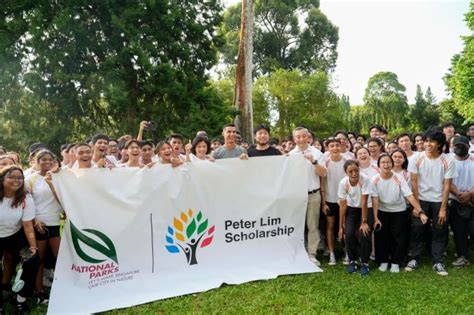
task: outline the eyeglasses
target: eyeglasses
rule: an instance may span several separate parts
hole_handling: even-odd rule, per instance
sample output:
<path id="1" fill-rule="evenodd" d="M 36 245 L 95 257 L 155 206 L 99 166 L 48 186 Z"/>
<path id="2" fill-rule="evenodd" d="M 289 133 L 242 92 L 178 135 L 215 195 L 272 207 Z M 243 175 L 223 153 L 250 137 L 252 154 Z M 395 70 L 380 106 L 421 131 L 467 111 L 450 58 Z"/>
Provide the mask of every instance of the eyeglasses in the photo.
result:
<path id="1" fill-rule="evenodd" d="M 6 178 L 13 181 L 23 181 L 24 179 L 23 177 L 9 176 L 6 177 Z"/>

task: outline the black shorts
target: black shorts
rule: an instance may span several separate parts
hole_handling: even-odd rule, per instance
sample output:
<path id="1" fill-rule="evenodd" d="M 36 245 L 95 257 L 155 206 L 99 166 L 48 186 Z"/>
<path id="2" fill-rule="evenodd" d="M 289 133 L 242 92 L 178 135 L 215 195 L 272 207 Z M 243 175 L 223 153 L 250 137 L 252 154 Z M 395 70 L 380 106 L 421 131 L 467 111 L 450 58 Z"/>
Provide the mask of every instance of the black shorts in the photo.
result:
<path id="1" fill-rule="evenodd" d="M 337 216 L 338 218 L 339 212 L 339 204 L 337 203 L 326 202 L 329 208 L 328 214 L 325 216 L 332 217 Z"/>
<path id="2" fill-rule="evenodd" d="M 46 226 L 44 227 L 45 233 L 43 234 L 39 233 L 36 229 L 35 232 L 36 238 L 38 241 L 42 241 L 47 240 L 51 238 L 59 237 L 60 235 L 60 227 L 59 225 L 57 226 Z"/>
<path id="3" fill-rule="evenodd" d="M 18 255 L 21 249 L 26 246 L 26 248 L 28 243 L 27 243 L 25 235 L 23 229 L 20 229 L 19 231 L 12 235 L 7 237 L 1 238 L 0 236 L 0 261 L 3 254 L 5 251 L 10 253 L 14 255 Z"/>

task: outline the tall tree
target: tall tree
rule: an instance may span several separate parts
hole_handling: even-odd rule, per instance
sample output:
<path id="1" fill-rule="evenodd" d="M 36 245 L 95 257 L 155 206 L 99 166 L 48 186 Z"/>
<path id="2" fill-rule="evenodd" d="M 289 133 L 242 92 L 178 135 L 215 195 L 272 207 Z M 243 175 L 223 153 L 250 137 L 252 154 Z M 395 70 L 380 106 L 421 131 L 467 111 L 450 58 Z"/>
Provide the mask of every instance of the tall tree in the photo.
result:
<path id="1" fill-rule="evenodd" d="M 189 120 L 193 113 L 208 107 L 206 100 L 217 100 L 208 86 L 206 73 L 217 61 L 217 49 L 223 42 L 221 37 L 216 35 L 216 29 L 222 19 L 220 2 L 216 0 L 206 1 L 154 1 L 139 0 L 133 1 L 24 1 L 19 4 L 12 0 L 2 5 L 1 42 L 8 49 L 0 51 L 0 62 L 13 62 L 9 67 L 16 76 L 16 82 L 21 82 L 37 99 L 47 102 L 51 107 L 48 119 L 56 124 L 68 125 L 71 129 L 92 132 L 91 125 L 83 124 L 84 119 L 92 121 L 97 129 L 112 125 L 122 132 L 134 132 L 138 122 L 143 119 L 152 120 L 160 125 L 160 136 Z M 60 142 L 69 135 L 62 131 L 56 135 Z M 15 103 L 15 99 L 11 97 L 1 103 Z M 214 102 L 208 109 L 221 110 Z M 223 109 L 223 116 L 227 115 L 227 109 Z"/>
<path id="2" fill-rule="evenodd" d="M 426 130 L 431 127 L 439 125 L 439 109 L 434 96 L 431 91 L 430 87 L 428 87 L 424 95 L 420 85 L 417 85 L 415 99 L 415 104 L 410 106 L 410 111 L 411 129 L 418 131 Z"/>
<path id="3" fill-rule="evenodd" d="M 337 56 L 338 28 L 334 26 L 319 8 L 319 0 L 295 0 L 287 1 L 255 0 L 255 24 L 254 59 L 256 71 L 261 74 L 266 74 L 280 68 L 285 69 L 298 69 L 305 72 L 320 70 L 327 72 L 335 67 Z M 221 50 L 224 56 L 224 61 L 229 64 L 234 64 L 238 43 L 239 24 L 241 11 L 240 3 L 227 9 L 224 16 L 224 21 L 221 31 L 227 39 L 227 45 Z"/>
<path id="4" fill-rule="evenodd" d="M 239 112 L 239 116 L 236 116 L 235 121 L 244 139 L 253 144 L 253 120 L 252 97 L 252 88 L 253 84 L 252 77 L 253 61 L 252 63 L 253 45 L 253 31 L 254 27 L 253 8 L 253 0 L 242 0 L 242 13 L 239 48 L 237 62 L 234 101 L 234 105 Z"/>
<path id="5" fill-rule="evenodd" d="M 450 71 L 445 77 L 445 82 L 454 102 L 453 105 L 456 110 L 462 115 L 466 122 L 474 120 L 474 2 L 471 1 L 469 10 L 465 17 L 466 24 L 472 33 L 463 37 L 464 45 L 463 51 L 452 58 Z"/>
<path id="6" fill-rule="evenodd" d="M 372 111 L 371 119 L 371 123 L 375 123 L 380 124 L 389 129 L 398 129 L 405 128 L 408 124 L 408 109 L 407 99 L 405 94 L 406 88 L 399 82 L 396 74 L 392 72 L 379 72 L 369 79 L 367 87 L 365 91 L 364 100 L 365 105 Z"/>

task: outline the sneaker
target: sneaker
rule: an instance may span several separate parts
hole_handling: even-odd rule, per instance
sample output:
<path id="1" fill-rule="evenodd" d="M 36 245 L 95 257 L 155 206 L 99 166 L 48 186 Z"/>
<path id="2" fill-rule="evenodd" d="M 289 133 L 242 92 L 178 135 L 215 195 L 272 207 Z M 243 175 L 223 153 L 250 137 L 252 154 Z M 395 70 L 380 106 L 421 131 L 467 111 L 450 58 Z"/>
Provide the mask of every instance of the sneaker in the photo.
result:
<path id="1" fill-rule="evenodd" d="M 329 260 L 329 261 L 328 265 L 333 266 L 335 266 L 337 263 L 336 258 L 334 253 L 330 253 Z"/>
<path id="2" fill-rule="evenodd" d="M 368 264 L 363 264 L 361 265 L 360 274 L 362 276 L 367 276 L 369 273 L 369 268 Z"/>
<path id="3" fill-rule="evenodd" d="M 357 271 L 357 264 L 354 262 L 350 262 L 346 270 L 347 270 L 347 272 L 351 274 Z"/>
<path id="4" fill-rule="evenodd" d="M 35 296 L 37 303 L 38 304 L 47 305 L 49 301 L 49 300 L 45 294 L 44 291 L 38 291 L 40 292 L 35 292 Z"/>
<path id="5" fill-rule="evenodd" d="M 346 266 L 350 264 L 350 260 L 348 254 L 346 253 L 344 258 L 343 261 L 343 265 L 347 265 Z"/>
<path id="6" fill-rule="evenodd" d="M 452 263 L 453 266 L 457 268 L 461 268 L 469 265 L 471 263 L 463 256 L 462 256 L 458 258 Z"/>
<path id="7" fill-rule="evenodd" d="M 399 265 L 397 264 L 391 264 L 390 272 L 393 273 L 399 273 L 400 271 Z"/>
<path id="8" fill-rule="evenodd" d="M 388 263 L 381 263 L 379 267 L 378 266 L 379 271 L 384 272 L 386 272 L 388 269 Z"/>
<path id="9" fill-rule="evenodd" d="M 447 276 L 448 274 L 448 273 L 445 268 L 443 264 L 441 263 L 437 263 L 433 265 L 433 270 L 439 275 L 443 276 Z"/>
<path id="10" fill-rule="evenodd" d="M 410 272 L 413 271 L 418 268 L 418 264 L 416 260 L 415 259 L 411 259 L 413 260 L 410 260 L 407 264 L 405 268 L 405 272 L 406 271 Z"/>
<path id="11" fill-rule="evenodd" d="M 319 267 L 321 265 L 319 261 L 318 261 L 314 255 L 309 255 L 309 260 L 317 266 Z"/>
<path id="12" fill-rule="evenodd" d="M 375 259 L 376 259 L 374 254 L 371 254 L 369 258 L 371 259 L 369 260 L 375 261 Z"/>

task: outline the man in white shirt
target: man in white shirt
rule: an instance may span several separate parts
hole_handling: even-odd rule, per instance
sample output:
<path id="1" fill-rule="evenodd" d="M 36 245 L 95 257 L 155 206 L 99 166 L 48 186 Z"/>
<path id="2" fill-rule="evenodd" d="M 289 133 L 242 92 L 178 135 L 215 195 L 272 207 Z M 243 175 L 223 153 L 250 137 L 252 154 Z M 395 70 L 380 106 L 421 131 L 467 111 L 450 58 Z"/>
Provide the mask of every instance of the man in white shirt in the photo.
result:
<path id="1" fill-rule="evenodd" d="M 423 237 L 425 233 L 425 229 L 428 229 L 432 236 L 431 252 L 433 261 L 433 268 L 438 275 L 446 276 L 448 274 L 443 264 L 444 257 L 443 257 L 448 239 L 447 208 L 447 203 L 452 180 L 456 175 L 455 165 L 453 159 L 448 155 L 441 152 L 446 142 L 446 137 L 441 131 L 434 129 L 430 129 L 423 136 L 425 151 L 421 153 L 416 159 L 415 163 L 409 164 L 408 169 L 411 174 L 413 193 L 414 197 L 418 200 L 424 213 L 429 217 L 429 224 L 422 224 L 419 218 L 412 217 L 410 252 L 411 259 L 404 270 L 413 271 L 418 267 L 418 260 L 423 247 Z"/>
<path id="2" fill-rule="evenodd" d="M 316 257 L 317 249 L 320 241 L 319 230 L 319 220 L 321 203 L 320 178 L 326 176 L 326 168 L 318 163 L 323 156 L 322 152 L 308 144 L 308 137 L 309 133 L 307 129 L 303 127 L 298 127 L 293 130 L 293 137 L 296 147 L 288 153 L 294 155 L 300 154 L 304 156 L 307 161 L 308 187 L 308 199 L 306 216 L 307 234 L 307 250 L 310 260 L 314 263 L 319 266 L 320 264 Z"/>
<path id="3" fill-rule="evenodd" d="M 463 267 L 469 265 L 469 222 L 473 219 L 474 215 L 474 155 L 469 154 L 469 139 L 463 136 L 456 136 L 453 141 L 454 153 L 453 155 L 456 166 L 456 171 L 457 175 L 453 180 L 451 187 L 448 205 L 449 205 L 450 223 L 454 235 L 453 239 L 456 247 L 457 260 L 453 262 L 453 267 Z"/>

